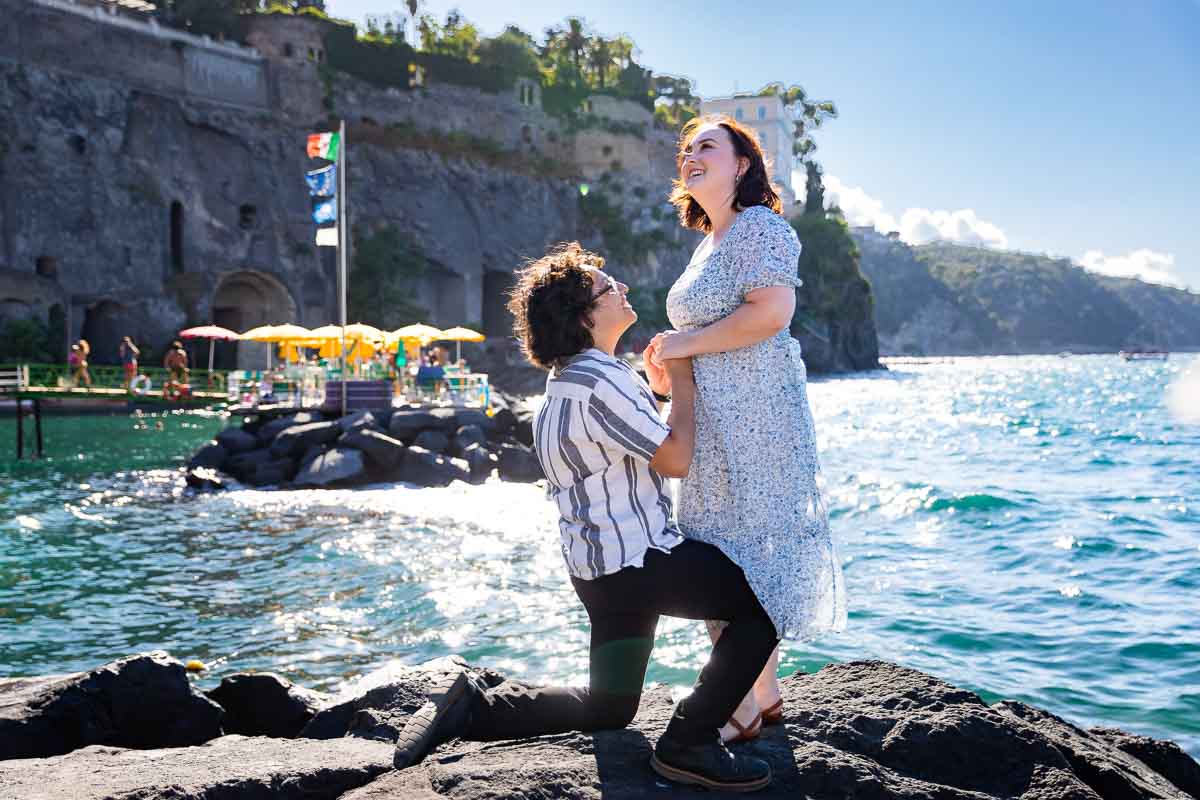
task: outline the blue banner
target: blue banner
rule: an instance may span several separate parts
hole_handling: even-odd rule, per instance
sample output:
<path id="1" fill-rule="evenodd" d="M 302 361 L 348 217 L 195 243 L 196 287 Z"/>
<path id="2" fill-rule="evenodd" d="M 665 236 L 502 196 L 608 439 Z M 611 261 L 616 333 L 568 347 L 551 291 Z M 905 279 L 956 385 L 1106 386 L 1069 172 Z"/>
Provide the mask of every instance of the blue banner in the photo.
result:
<path id="1" fill-rule="evenodd" d="M 337 206 L 336 201 L 332 198 L 319 200 L 314 203 L 312 218 L 319 225 L 337 221 Z"/>
<path id="2" fill-rule="evenodd" d="M 310 191 L 310 195 L 314 197 L 332 197 L 336 195 L 336 165 L 332 164 L 324 168 L 308 172 L 305 177 Z"/>

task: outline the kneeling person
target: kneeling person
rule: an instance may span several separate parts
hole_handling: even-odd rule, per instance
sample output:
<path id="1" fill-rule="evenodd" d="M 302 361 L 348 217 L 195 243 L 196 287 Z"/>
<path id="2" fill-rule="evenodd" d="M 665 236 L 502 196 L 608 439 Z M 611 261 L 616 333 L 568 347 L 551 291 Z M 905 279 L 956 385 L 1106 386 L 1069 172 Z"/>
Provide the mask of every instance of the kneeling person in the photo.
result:
<path id="1" fill-rule="evenodd" d="M 730 622 L 696 681 L 694 691 L 678 705 L 650 760 L 654 770 L 668 779 L 717 789 L 751 791 L 769 784 L 771 769 L 763 759 L 729 752 L 720 741 L 719 730 L 749 690 L 777 643 L 775 629 L 738 567 L 714 546 L 682 538 L 675 526 L 663 476 L 683 477 L 692 459 L 695 427 L 693 370 L 689 359 L 664 362 L 674 397 L 666 424 L 648 384 L 614 352 L 619 338 L 638 318 L 625 296 L 629 288 L 602 271 L 603 259 L 570 243 L 521 270 L 509 306 L 515 317 L 515 331 L 529 359 L 550 371 L 543 400 L 534 420 L 535 450 L 559 509 L 562 552 L 574 587 L 591 620 L 589 687 L 478 686 L 463 670 L 435 687 L 426 706 L 411 717 L 397 743 L 395 766 L 401 769 L 418 762 L 434 745 L 447 739 L 493 740 L 626 727 L 636 714 L 659 615 Z"/>

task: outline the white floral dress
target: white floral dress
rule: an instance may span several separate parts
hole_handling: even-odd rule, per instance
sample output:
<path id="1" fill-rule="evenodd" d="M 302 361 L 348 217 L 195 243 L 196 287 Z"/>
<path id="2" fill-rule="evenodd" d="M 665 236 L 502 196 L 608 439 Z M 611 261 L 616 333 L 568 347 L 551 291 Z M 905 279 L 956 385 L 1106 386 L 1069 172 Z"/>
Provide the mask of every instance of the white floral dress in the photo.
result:
<path id="1" fill-rule="evenodd" d="M 827 511 L 818 482 L 819 471 L 813 422 L 806 392 L 806 373 L 798 342 L 787 331 L 745 348 L 697 356 L 692 360 L 697 387 L 695 455 L 688 474 L 678 485 L 677 514 L 684 536 L 715 545 L 741 567 L 781 638 L 807 638 L 824 631 L 844 628 L 846 613 L 843 577 L 829 527 Z M 694 258 L 667 294 L 667 314 L 674 328 L 684 332 L 707 326 L 731 314 L 751 290 L 771 286 L 798 287 L 799 241 L 787 221 L 762 205 L 742 210 L 718 247 L 703 258 Z M 707 248 L 708 238 L 695 252 Z"/>

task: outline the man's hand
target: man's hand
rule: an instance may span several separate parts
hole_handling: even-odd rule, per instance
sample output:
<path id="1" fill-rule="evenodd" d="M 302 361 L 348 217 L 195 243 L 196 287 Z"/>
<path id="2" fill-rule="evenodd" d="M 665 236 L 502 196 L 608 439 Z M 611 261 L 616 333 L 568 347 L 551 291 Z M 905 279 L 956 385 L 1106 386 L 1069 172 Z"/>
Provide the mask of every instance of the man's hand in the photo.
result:
<path id="1" fill-rule="evenodd" d="M 648 381 L 652 391 L 660 395 L 669 395 L 671 391 L 671 381 L 668 373 L 664 366 L 656 361 L 658 336 L 647 345 L 643 353 L 643 361 Z"/>

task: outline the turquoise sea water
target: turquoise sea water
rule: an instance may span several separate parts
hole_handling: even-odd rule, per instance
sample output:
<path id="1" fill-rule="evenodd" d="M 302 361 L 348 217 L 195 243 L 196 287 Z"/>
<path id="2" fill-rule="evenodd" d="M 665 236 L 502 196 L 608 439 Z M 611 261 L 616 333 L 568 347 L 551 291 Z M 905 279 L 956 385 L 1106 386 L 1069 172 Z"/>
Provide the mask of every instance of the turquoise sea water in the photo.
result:
<path id="1" fill-rule="evenodd" d="M 1199 357 L 1126 364 L 1114 356 L 969 358 L 896 366 L 890 373 L 815 381 L 810 389 L 851 607 L 847 632 L 788 647 L 780 670 L 813 669 L 832 660 L 883 658 L 925 670 L 994 699 L 1010 697 L 1041 705 L 1081 725 L 1106 724 L 1176 741 L 1200 756 L 1200 424 L 1177 421 L 1165 410 L 1164 393 Z M 13 419 L 0 422 L 0 676 L 47 674 L 90 668 L 113 658 L 154 647 L 209 663 L 204 687 L 233 671 L 271 669 L 309 686 L 330 690 L 392 658 L 412 663 L 453 651 L 529 679 L 582 680 L 586 678 L 586 618 L 565 577 L 552 507 L 536 487 L 500 484 L 440 489 L 383 486 L 354 491 L 237 491 L 195 497 L 184 491 L 178 465 L 193 447 L 223 425 L 220 418 L 181 414 L 140 420 L 126 416 L 47 418 L 47 460 L 13 464 Z M 707 638 L 700 623 L 663 620 L 649 678 L 687 686 L 708 652 Z"/>

